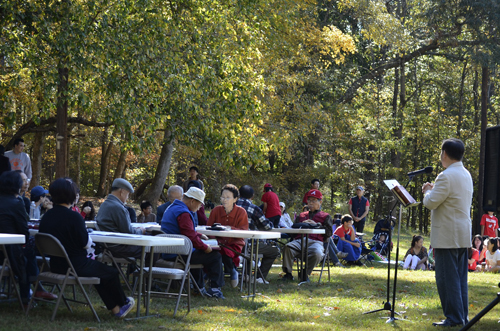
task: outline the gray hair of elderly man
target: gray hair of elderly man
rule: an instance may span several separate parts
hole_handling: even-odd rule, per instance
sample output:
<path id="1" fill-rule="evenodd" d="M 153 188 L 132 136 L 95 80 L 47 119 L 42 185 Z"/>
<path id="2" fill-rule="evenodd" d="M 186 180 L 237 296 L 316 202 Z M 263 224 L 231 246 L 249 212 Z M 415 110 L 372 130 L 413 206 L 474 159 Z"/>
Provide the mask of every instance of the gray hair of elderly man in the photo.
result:
<path id="1" fill-rule="evenodd" d="M 168 200 L 172 202 L 176 199 L 181 200 L 184 192 L 182 187 L 177 185 L 173 185 L 168 188 L 167 195 Z"/>

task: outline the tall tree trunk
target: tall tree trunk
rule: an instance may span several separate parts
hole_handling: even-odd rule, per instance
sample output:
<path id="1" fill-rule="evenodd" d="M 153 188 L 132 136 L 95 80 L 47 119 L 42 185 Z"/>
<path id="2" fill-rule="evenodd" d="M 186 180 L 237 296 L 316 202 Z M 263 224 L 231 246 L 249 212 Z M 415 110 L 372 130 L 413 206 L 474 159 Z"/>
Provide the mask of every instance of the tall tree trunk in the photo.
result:
<path id="1" fill-rule="evenodd" d="M 483 206 L 483 198 L 484 176 L 485 148 L 485 141 L 487 122 L 488 96 L 489 68 L 483 66 L 482 71 L 481 96 L 481 131 L 480 148 L 479 171 L 478 190 L 477 195 L 478 199 L 477 200 L 478 204 L 476 210 L 476 214 L 473 220 L 473 233 L 480 233 L 480 221 L 481 213 Z"/>
<path id="2" fill-rule="evenodd" d="M 399 133 L 397 129 L 398 115 L 398 103 L 399 87 L 400 81 L 399 72 L 399 68 L 396 68 L 395 71 L 394 84 L 392 104 L 392 109 L 393 117 L 395 121 L 395 127 L 393 133 L 394 139 L 398 140 L 398 135 Z M 399 168 L 400 164 L 400 160 L 399 153 L 396 149 L 391 149 L 391 163 L 394 168 Z"/>
<path id="3" fill-rule="evenodd" d="M 69 177 L 71 152 L 71 135 L 72 127 L 70 126 L 67 131 L 67 136 L 66 153 L 67 157 L 66 158 L 66 164 L 65 177 Z"/>
<path id="4" fill-rule="evenodd" d="M 66 152 L 67 140 L 67 126 L 68 104 L 67 94 L 68 92 L 68 84 L 69 68 L 58 68 L 59 78 L 59 82 L 57 96 L 57 113 L 56 136 L 56 178 L 66 177 L 66 172 L 67 156 Z"/>
<path id="5" fill-rule="evenodd" d="M 463 110 L 464 89 L 464 84 L 466 76 L 467 62 L 468 61 L 464 61 L 464 64 L 462 72 L 460 89 L 459 100 L 458 114 L 457 129 L 457 138 L 460 138 L 461 134 L 461 130 L 463 118 L 464 108 Z"/>
<path id="6" fill-rule="evenodd" d="M 105 196 L 107 192 L 106 187 L 106 182 L 108 174 L 111 153 L 113 146 L 113 141 L 107 142 L 107 130 L 103 133 L 102 150 L 101 164 L 100 175 L 100 179 L 97 191 L 97 197 L 101 197 Z"/>
<path id="7" fill-rule="evenodd" d="M 122 150 L 120 154 L 119 158 L 115 171 L 113 179 L 120 178 L 121 178 L 124 171 L 126 167 L 126 159 L 128 154 L 128 150 Z"/>
<path id="8" fill-rule="evenodd" d="M 474 127 L 478 127 L 479 125 L 480 116 L 479 95 L 478 86 L 479 88 L 479 75 L 477 70 L 475 70 L 473 87 L 474 113 Z"/>
<path id="9" fill-rule="evenodd" d="M 41 172 L 42 168 L 42 157 L 45 138 L 45 133 L 41 132 L 35 133 L 32 151 L 32 178 L 29 189 L 34 187 L 40 185 Z"/>
<path id="10" fill-rule="evenodd" d="M 174 145 L 174 137 L 172 131 L 166 129 L 165 131 L 163 144 L 160 156 L 153 181 L 149 189 L 141 198 L 142 200 L 146 200 L 150 202 L 153 206 L 156 206 L 164 187 L 167 176 L 170 169 L 170 165 L 173 153 Z"/>
<path id="11" fill-rule="evenodd" d="M 80 187 L 81 176 L 80 171 L 81 173 L 81 138 L 77 139 L 77 150 L 75 158 L 75 169 L 74 180 L 76 184 Z M 80 132 L 80 128 L 79 126 L 77 131 L 78 133 Z"/>

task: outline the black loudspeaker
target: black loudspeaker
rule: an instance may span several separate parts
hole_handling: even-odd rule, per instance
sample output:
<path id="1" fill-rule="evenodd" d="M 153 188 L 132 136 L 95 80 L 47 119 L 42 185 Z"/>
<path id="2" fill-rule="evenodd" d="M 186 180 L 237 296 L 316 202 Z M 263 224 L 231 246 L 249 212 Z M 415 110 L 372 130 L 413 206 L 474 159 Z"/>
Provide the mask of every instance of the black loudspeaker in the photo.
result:
<path id="1" fill-rule="evenodd" d="M 483 208 L 485 211 L 492 210 L 490 211 L 500 212 L 500 184 L 499 180 L 500 162 L 500 126 L 497 126 L 486 129 L 485 156 L 484 180 L 483 201 Z"/>

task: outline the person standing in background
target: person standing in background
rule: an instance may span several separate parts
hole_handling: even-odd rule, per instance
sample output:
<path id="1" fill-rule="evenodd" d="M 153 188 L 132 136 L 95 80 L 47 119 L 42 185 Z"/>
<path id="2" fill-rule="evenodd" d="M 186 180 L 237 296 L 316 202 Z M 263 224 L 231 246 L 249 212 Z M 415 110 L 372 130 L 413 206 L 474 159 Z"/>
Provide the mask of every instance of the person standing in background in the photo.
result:
<path id="1" fill-rule="evenodd" d="M 273 224 L 274 228 L 279 228 L 279 222 L 281 218 L 281 209 L 279 203 L 279 199 L 276 193 L 273 192 L 273 188 L 271 184 L 266 183 L 264 187 L 264 194 L 261 199 L 264 204 L 263 211 L 266 218 L 270 220 Z"/>
<path id="2" fill-rule="evenodd" d="M 363 232 L 366 220 L 366 217 L 369 211 L 369 202 L 367 198 L 363 196 L 364 192 L 364 188 L 361 186 L 356 187 L 356 196 L 351 198 L 349 202 L 349 212 L 354 221 L 353 226 L 356 232 L 361 233 Z"/>
<path id="3" fill-rule="evenodd" d="M 9 158 L 10 163 L 11 167 L 11 170 L 21 170 L 25 174 L 31 182 L 32 174 L 32 170 L 30 157 L 25 153 L 23 151 L 25 147 L 24 139 L 18 138 L 14 140 L 14 149 L 5 153 L 5 156 Z"/>

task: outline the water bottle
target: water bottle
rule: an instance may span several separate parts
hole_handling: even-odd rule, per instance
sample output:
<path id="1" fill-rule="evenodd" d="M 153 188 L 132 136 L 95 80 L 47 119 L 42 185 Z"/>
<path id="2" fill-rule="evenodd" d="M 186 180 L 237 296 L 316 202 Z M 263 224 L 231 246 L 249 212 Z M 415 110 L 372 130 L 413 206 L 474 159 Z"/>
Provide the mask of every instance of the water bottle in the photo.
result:
<path id="1" fill-rule="evenodd" d="M 34 201 L 32 201 L 30 207 L 30 211 L 29 215 L 30 219 L 34 219 L 35 209 L 36 211 L 36 205 Z"/>

